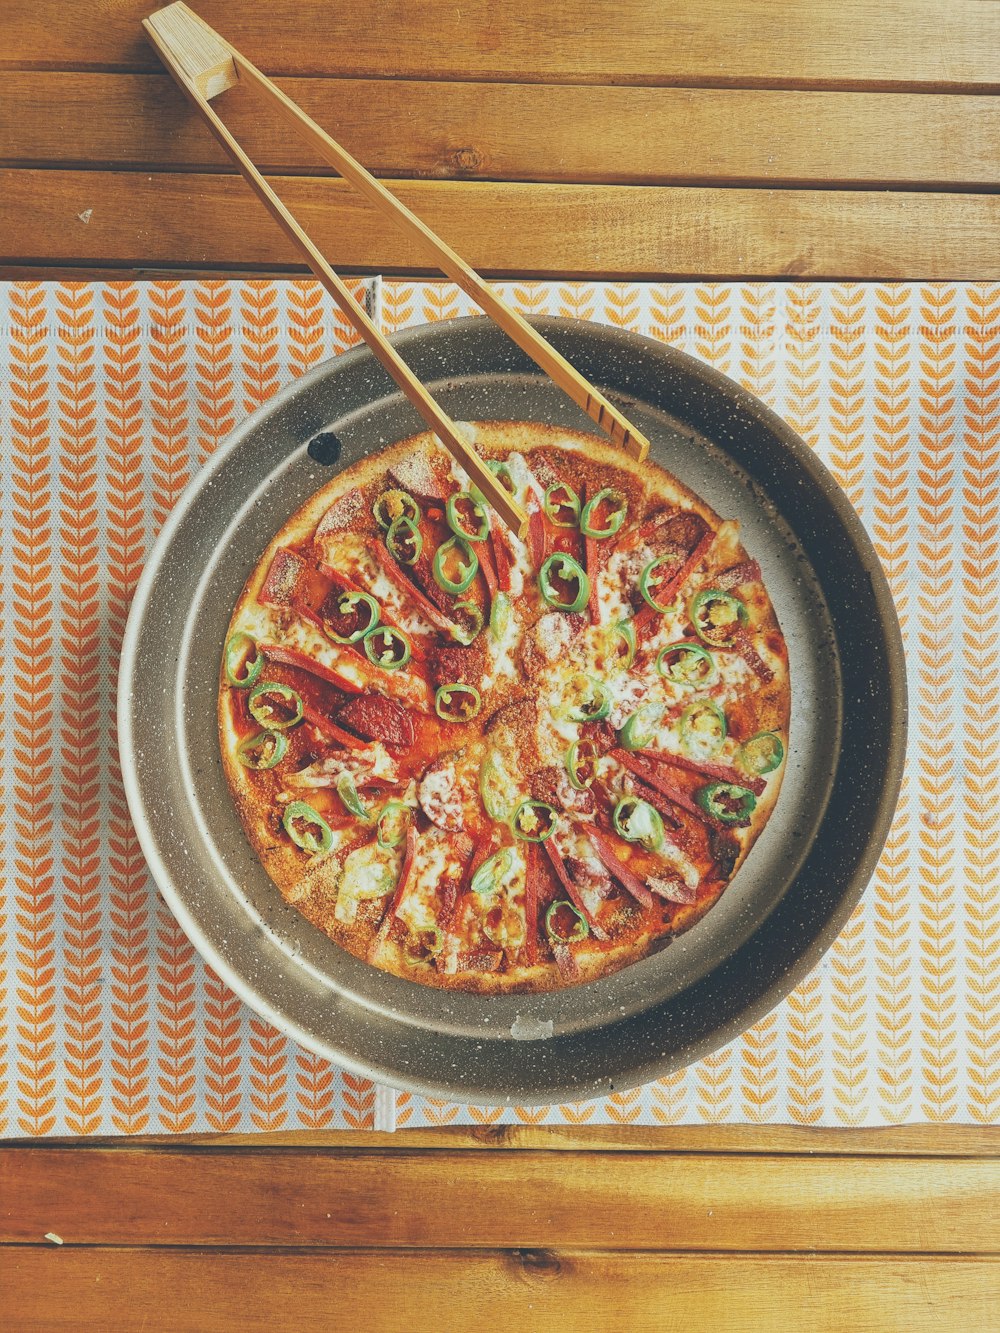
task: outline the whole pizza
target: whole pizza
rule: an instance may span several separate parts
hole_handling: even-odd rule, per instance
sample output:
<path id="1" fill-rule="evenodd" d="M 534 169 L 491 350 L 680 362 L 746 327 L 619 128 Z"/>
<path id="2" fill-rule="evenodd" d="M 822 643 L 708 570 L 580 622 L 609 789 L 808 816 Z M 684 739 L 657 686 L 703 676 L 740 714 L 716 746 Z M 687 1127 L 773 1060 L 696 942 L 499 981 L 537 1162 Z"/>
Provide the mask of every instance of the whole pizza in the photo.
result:
<path id="1" fill-rule="evenodd" d="M 464 424 L 480 455 L 531 517 L 526 541 L 513 537 L 431 433 L 419 435 L 348 468 L 315 495 L 272 540 L 238 601 L 229 627 L 220 679 L 219 716 L 222 763 L 248 839 L 283 897 L 342 947 L 376 967 L 420 984 L 487 993 L 549 990 L 598 978 L 657 951 L 711 909 L 759 836 L 775 803 L 783 772 L 790 701 L 787 650 L 757 564 L 741 547 L 737 523 L 723 520 L 674 478 L 648 461 L 638 465 L 598 438 L 531 423 Z"/>

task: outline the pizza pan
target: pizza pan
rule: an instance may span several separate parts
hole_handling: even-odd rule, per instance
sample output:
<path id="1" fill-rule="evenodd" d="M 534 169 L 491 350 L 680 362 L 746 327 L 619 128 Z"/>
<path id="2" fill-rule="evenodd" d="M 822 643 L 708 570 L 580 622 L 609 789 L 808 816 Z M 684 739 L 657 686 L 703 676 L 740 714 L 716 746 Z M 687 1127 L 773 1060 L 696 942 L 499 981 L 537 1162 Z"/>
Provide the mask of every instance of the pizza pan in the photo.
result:
<path id="1" fill-rule="evenodd" d="M 723 515 L 740 519 L 745 547 L 759 560 L 791 653 L 792 713 L 788 767 L 773 818 L 721 900 L 695 927 L 659 953 L 612 976 L 552 994 L 487 997 L 436 991 L 378 971 L 343 951 L 286 904 L 249 849 L 228 792 L 215 740 L 217 672 L 229 613 L 272 533 L 337 470 L 424 427 L 365 348 L 313 369 L 236 429 L 186 490 L 160 535 L 138 587 L 123 646 L 119 690 L 120 745 L 129 802 L 144 853 L 166 901 L 209 964 L 252 1008 L 303 1045 L 354 1071 L 398 1087 L 467 1102 L 537 1104 L 606 1095 L 671 1071 L 723 1045 L 771 1009 L 829 948 L 865 888 L 887 833 L 900 785 L 905 739 L 905 674 L 899 628 L 879 561 L 847 499 L 807 446 L 760 402 L 719 373 L 680 352 L 635 334 L 578 321 L 545 318 L 536 324 L 566 357 L 627 413 L 652 442 L 653 456 Z M 410 329 L 393 340 L 416 373 L 457 420 L 532 420 L 586 431 L 593 426 L 495 325 L 481 317 Z"/>

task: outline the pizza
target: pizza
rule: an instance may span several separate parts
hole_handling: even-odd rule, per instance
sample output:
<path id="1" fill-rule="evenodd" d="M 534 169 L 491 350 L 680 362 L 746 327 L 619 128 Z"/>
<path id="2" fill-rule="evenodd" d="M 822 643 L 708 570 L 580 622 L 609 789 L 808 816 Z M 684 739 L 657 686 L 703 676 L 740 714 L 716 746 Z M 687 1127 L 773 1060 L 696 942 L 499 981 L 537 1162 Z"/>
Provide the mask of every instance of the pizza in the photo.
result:
<path id="1" fill-rule="evenodd" d="M 485 993 L 545 991 L 597 979 L 659 950 L 706 914 L 730 882 L 774 809 L 784 767 L 790 699 L 787 650 L 758 565 L 741 546 L 736 522 L 722 520 L 695 495 L 649 460 L 639 465 L 601 439 L 536 423 L 464 424 L 487 465 L 530 516 L 525 541 L 513 536 L 430 432 L 404 441 L 345 470 L 307 502 L 272 540 L 239 598 L 226 635 L 219 694 L 220 754 L 249 843 L 285 899 L 337 944 L 373 966 L 422 985 Z"/>

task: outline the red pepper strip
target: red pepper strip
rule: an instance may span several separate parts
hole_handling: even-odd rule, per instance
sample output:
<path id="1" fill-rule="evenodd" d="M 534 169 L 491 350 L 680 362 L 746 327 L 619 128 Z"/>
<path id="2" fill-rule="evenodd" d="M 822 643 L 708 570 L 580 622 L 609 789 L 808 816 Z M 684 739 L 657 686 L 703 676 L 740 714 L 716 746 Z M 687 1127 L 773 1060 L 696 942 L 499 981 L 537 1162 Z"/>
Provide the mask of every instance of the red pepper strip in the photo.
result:
<path id="1" fill-rule="evenodd" d="M 721 821 L 717 821 L 700 809 L 687 794 L 667 782 L 649 762 L 635 754 L 620 750 L 616 750 L 611 753 L 622 765 L 640 777 L 653 788 L 661 793 L 674 805 L 688 813 L 705 825 L 722 828 L 726 827 Z"/>
<path id="2" fill-rule="evenodd" d="M 350 694 L 362 694 L 366 687 L 356 683 L 333 669 L 325 667 L 306 654 L 296 649 L 265 642 L 259 645 L 260 651 L 271 660 L 300 669 Z"/>
<path id="3" fill-rule="evenodd" d="M 309 567 L 305 560 L 296 553 L 285 548 L 279 548 L 275 553 L 258 595 L 258 601 L 262 604 L 277 607 L 289 606 L 302 599 L 302 586 L 308 578 Z"/>
<path id="4" fill-rule="evenodd" d="M 488 623 L 490 610 L 498 590 L 498 574 L 494 564 L 488 541 L 479 544 L 478 554 L 480 567 L 487 589 L 487 605 L 484 609 L 484 618 Z"/>
<path id="5" fill-rule="evenodd" d="M 733 566 L 712 577 L 712 587 L 728 590 L 743 584 L 761 581 L 761 570 L 759 564 L 756 560 L 750 560 Z"/>
<path id="6" fill-rule="evenodd" d="M 343 747 L 353 750 L 363 750 L 367 748 L 367 743 L 350 733 L 342 729 L 329 719 L 307 704 L 303 704 L 303 715 L 306 721 L 312 725 L 329 739 L 335 741 Z"/>
<path id="7" fill-rule="evenodd" d="M 547 553 L 547 532 L 544 512 L 539 508 L 532 511 L 529 517 L 528 542 L 531 558 L 536 570 L 540 570 Z"/>
<path id="8" fill-rule="evenodd" d="M 374 542 L 371 548 L 382 570 L 398 589 L 412 600 L 423 617 L 435 628 L 454 637 L 455 626 L 402 571 L 385 548 L 380 543 Z"/>
<path id="9" fill-rule="evenodd" d="M 655 902 L 654 896 L 641 879 L 625 864 L 619 859 L 609 842 L 602 834 L 592 829 L 587 829 L 587 835 L 599 858 L 608 871 L 638 903 L 646 907 L 652 907 Z"/>
<path id="10" fill-rule="evenodd" d="M 525 924 L 525 950 L 528 963 L 535 964 L 538 960 L 538 879 L 539 874 L 538 857 L 538 844 L 528 842 L 527 846 L 524 902 Z"/>
<path id="11" fill-rule="evenodd" d="M 559 851 L 553 844 L 553 838 L 549 837 L 540 845 L 545 849 L 557 877 L 573 904 L 588 923 L 595 939 L 606 940 L 607 936 L 585 905 Z"/>
<path id="12" fill-rule="evenodd" d="M 682 828 L 681 824 L 669 802 L 661 793 L 634 774 L 632 774 L 632 784 L 635 794 L 646 800 L 658 811 L 669 826 L 675 829 Z"/>
<path id="13" fill-rule="evenodd" d="M 386 914 L 385 921 L 391 921 L 396 915 L 406 889 L 416 850 L 416 829 L 414 823 L 411 819 L 407 829 L 405 849 L 399 877 L 395 891 Z"/>
<path id="14" fill-rule="evenodd" d="M 748 634 L 745 630 L 741 629 L 734 635 L 733 646 L 763 683 L 770 683 L 774 677 L 774 673 L 759 655 Z"/>
<path id="15" fill-rule="evenodd" d="M 491 529 L 489 544 L 492 548 L 494 564 L 496 571 L 498 588 L 505 593 L 509 593 L 511 589 L 511 582 L 510 575 L 514 560 L 513 554 L 504 534 L 498 524 Z"/>
<path id="16" fill-rule="evenodd" d="M 759 796 L 766 790 L 766 783 L 762 778 L 746 776 L 727 766 L 704 762 L 698 762 L 679 755 L 646 749 L 641 749 L 637 753 L 649 760 L 698 774 L 704 777 L 744 787 Z"/>
<path id="17" fill-rule="evenodd" d="M 318 564 L 319 571 L 332 583 L 343 591 L 357 593 L 368 592 L 363 587 L 352 579 L 346 574 L 321 560 Z"/>
<path id="18" fill-rule="evenodd" d="M 600 609 L 598 593 L 598 577 L 600 561 L 600 547 L 598 541 L 584 533 L 583 537 L 584 553 L 584 568 L 589 580 L 590 592 L 588 607 L 591 624 L 596 626 L 600 624 Z M 581 509 L 586 503 L 586 486 L 582 486 L 580 495 Z"/>

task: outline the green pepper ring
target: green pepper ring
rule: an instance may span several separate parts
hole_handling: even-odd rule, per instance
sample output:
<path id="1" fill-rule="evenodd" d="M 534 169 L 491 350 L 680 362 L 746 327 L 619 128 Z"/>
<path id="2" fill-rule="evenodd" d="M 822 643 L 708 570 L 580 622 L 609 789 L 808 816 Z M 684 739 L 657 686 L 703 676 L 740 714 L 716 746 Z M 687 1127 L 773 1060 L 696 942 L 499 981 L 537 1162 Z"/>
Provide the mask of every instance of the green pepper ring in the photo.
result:
<path id="1" fill-rule="evenodd" d="M 453 533 L 458 537 L 468 542 L 482 542 L 489 536 L 490 530 L 489 515 L 484 502 L 469 491 L 460 491 L 449 497 L 446 503 L 446 520 Z M 481 525 L 475 533 L 471 533 L 462 525 L 457 506 L 461 499 L 469 502 L 481 520 Z"/>
<path id="2" fill-rule="evenodd" d="M 516 838 L 529 842 L 540 843 L 546 841 L 554 832 L 557 822 L 557 812 L 552 806 L 545 802 L 528 798 L 518 805 L 510 819 L 510 828 Z M 523 812 L 536 809 L 546 811 L 551 818 L 548 826 L 540 836 L 535 836 L 521 830 L 519 822 Z"/>
<path id="3" fill-rule="evenodd" d="M 662 847 L 665 835 L 662 816 L 649 802 L 634 796 L 628 795 L 619 799 L 614 809 L 612 817 L 616 832 L 626 841 L 639 843 L 649 851 L 656 852 Z M 622 814 L 623 807 L 632 807 L 632 814 L 641 806 L 647 808 L 651 816 L 650 821 L 653 827 L 652 844 L 644 838 L 635 836 L 629 831 L 627 825 L 629 816 Z"/>
<path id="4" fill-rule="evenodd" d="M 680 715 L 680 733 L 682 745 L 692 759 L 701 756 L 709 758 L 720 750 L 728 734 L 728 725 L 724 712 L 712 699 L 700 699 L 686 706 Z M 703 745 L 696 744 L 693 738 L 694 720 L 697 715 L 704 712 L 710 713 L 719 725 L 719 736 L 710 749 Z"/>
<path id="5" fill-rule="evenodd" d="M 373 503 L 373 514 L 377 522 L 382 529 L 388 531 L 399 518 L 404 518 L 415 526 L 420 523 L 421 511 L 415 499 L 407 492 L 398 488 L 383 491 Z M 384 513 L 383 507 L 384 503 L 391 494 L 401 496 L 405 509 L 407 504 L 412 507 L 410 513 L 401 515 L 396 519 L 389 519 Z"/>
<path id="6" fill-rule="evenodd" d="M 581 516 L 580 527 L 585 536 L 600 540 L 616 535 L 623 525 L 628 511 L 627 498 L 615 488 L 604 488 L 587 501 Z M 594 528 L 591 520 L 599 505 L 605 498 L 616 502 L 620 506 L 611 513 L 608 527 L 601 529 Z"/>
<path id="7" fill-rule="evenodd" d="M 567 899 L 563 899 L 552 902 L 546 912 L 545 921 L 545 928 L 550 940 L 560 944 L 571 944 L 586 938 L 590 934 L 589 926 L 586 920 L 576 907 Z M 572 934 L 564 936 L 557 931 L 554 922 L 555 913 L 561 909 L 568 909 L 576 919 Z"/>
<path id="8" fill-rule="evenodd" d="M 385 540 L 388 551 L 398 563 L 409 566 L 414 565 L 419 558 L 423 548 L 423 537 L 417 525 L 411 520 L 405 516 L 396 519 L 388 529 Z M 406 555 L 400 547 L 400 533 L 413 542 L 413 553 L 412 558 Z"/>
<path id="9" fill-rule="evenodd" d="M 699 789 L 695 795 L 696 801 L 706 813 L 726 824 L 736 824 L 750 815 L 756 807 L 756 798 L 752 792 L 735 784 L 716 782 Z M 735 812 L 729 811 L 717 804 L 716 797 L 721 792 L 735 794 L 732 798 L 741 801 L 741 808 Z"/>
<path id="10" fill-rule="evenodd" d="M 628 717 L 619 733 L 619 741 L 622 748 L 631 751 L 646 748 L 652 740 L 662 718 L 665 705 L 655 702 L 643 705 Z M 645 714 L 648 729 L 644 731 L 640 730 L 643 724 L 642 719 Z"/>
<path id="11" fill-rule="evenodd" d="M 709 588 L 701 590 L 692 597 L 689 606 L 689 616 L 695 631 L 700 639 L 714 647 L 726 647 L 732 640 L 738 628 L 749 623 L 749 613 L 745 603 L 725 590 Z M 699 622 L 699 614 L 702 608 L 712 601 L 721 602 L 734 608 L 736 613 L 736 625 L 732 633 L 727 637 L 710 637 L 703 629 Z"/>
<path id="12" fill-rule="evenodd" d="M 225 651 L 225 673 L 228 683 L 233 687 L 242 689 L 251 687 L 259 677 L 264 665 L 264 655 L 259 652 L 256 641 L 251 635 L 239 630 L 228 640 Z M 256 654 L 253 660 L 246 663 L 246 674 L 240 677 L 234 669 L 237 656 L 249 646 Z"/>
<path id="13" fill-rule="evenodd" d="M 747 771 L 757 776 L 763 776 L 777 769 L 784 759 L 784 747 L 780 738 L 774 732 L 761 732 L 750 738 L 740 746 L 740 759 L 743 766 Z M 764 756 L 764 762 L 752 759 L 754 743 L 770 741 L 769 754 Z M 758 750 L 763 747 L 756 745 Z"/>
<path id="14" fill-rule="evenodd" d="M 578 706 L 572 705 L 565 708 L 565 715 L 568 720 L 580 723 L 605 720 L 611 712 L 611 693 L 609 687 L 599 679 L 582 672 L 576 672 L 570 679 L 570 684 L 583 677 L 591 688 L 591 692 L 587 698 L 587 702 Z M 588 711 L 587 704 L 592 700 L 596 702 L 593 711 Z"/>
<path id="15" fill-rule="evenodd" d="M 329 826 L 314 808 L 302 801 L 294 801 L 287 806 L 282 818 L 283 827 L 296 845 L 310 854 L 316 854 L 328 852 L 332 846 L 333 834 Z M 305 820 L 320 830 L 319 840 L 308 832 L 302 835 L 296 827 L 294 822 L 299 819 Z"/>
<path id="16" fill-rule="evenodd" d="M 481 708 L 482 700 L 480 693 L 476 687 L 460 682 L 445 683 L 437 689 L 435 696 L 435 711 L 440 718 L 448 722 L 459 723 L 468 722 L 477 716 Z M 451 697 L 455 692 L 471 696 L 473 701 L 472 711 L 465 713 L 458 713 L 447 710 Z"/>
<path id="17" fill-rule="evenodd" d="M 406 666 L 411 659 L 412 651 L 408 637 L 400 630 L 393 626 L 383 625 L 376 625 L 365 633 L 363 640 L 366 657 L 374 665 L 386 670 L 397 670 Z M 401 644 L 401 656 L 384 660 L 392 651 L 387 645 L 380 654 L 374 647 L 374 638 L 380 634 L 384 640 Z"/>
<path id="18" fill-rule="evenodd" d="M 671 610 L 672 603 L 662 603 L 657 601 L 650 586 L 654 570 L 659 566 L 670 564 L 677 565 L 681 562 L 677 555 L 663 555 L 656 558 L 644 567 L 640 575 L 639 584 L 640 593 L 647 604 L 654 610 L 664 615 Z"/>
<path id="19" fill-rule="evenodd" d="M 368 624 L 346 636 L 339 635 L 324 624 L 324 631 L 331 640 L 340 644 L 353 644 L 378 627 L 381 619 L 381 609 L 376 599 L 366 592 L 343 592 L 338 599 L 338 610 L 346 615 L 345 604 L 349 610 L 360 603 L 369 609 L 371 618 Z"/>
<path id="20" fill-rule="evenodd" d="M 285 756 L 288 746 L 288 738 L 279 731 L 266 729 L 245 738 L 240 742 L 236 752 L 238 761 L 244 766 L 255 771 L 264 771 L 274 768 Z M 272 756 L 265 762 L 249 762 L 248 757 L 254 747 L 264 744 L 269 741 L 273 744 Z"/>
<path id="21" fill-rule="evenodd" d="M 453 536 L 440 545 L 435 552 L 432 565 L 434 579 L 443 590 L 454 595 L 461 595 L 469 588 L 479 569 L 478 555 L 463 537 Z M 459 580 L 452 580 L 445 572 L 444 566 L 447 555 L 452 549 L 467 557 L 466 562 L 460 565 L 461 576 Z"/>
<path id="22" fill-rule="evenodd" d="M 713 683 L 718 675 L 718 669 L 713 655 L 699 643 L 680 641 L 663 648 L 657 656 L 656 669 L 660 675 L 676 684 L 688 686 L 701 686 Z M 685 679 L 676 673 L 678 664 L 665 665 L 667 657 L 682 650 L 688 657 L 708 663 L 708 674 L 696 681 Z"/>
<path id="23" fill-rule="evenodd" d="M 472 877 L 470 889 L 478 898 L 491 897 L 499 888 L 500 881 L 511 869 L 513 862 L 510 847 L 500 849 L 485 860 Z"/>
<path id="24" fill-rule="evenodd" d="M 484 621 L 481 608 L 475 603 L 470 601 L 463 601 L 455 604 L 454 611 L 467 611 L 473 618 L 475 628 L 468 630 L 456 623 L 452 637 L 463 646 L 469 646 L 483 629 Z"/>
<path id="25" fill-rule="evenodd" d="M 567 483 L 559 482 L 547 487 L 543 500 L 543 509 L 550 522 L 559 527 L 571 529 L 576 527 L 580 519 L 581 505 L 579 496 Z M 560 508 L 568 508 L 574 516 L 569 523 L 563 521 L 557 516 Z M 554 498 L 554 494 L 559 491 L 565 492 L 567 497 L 564 502 L 558 503 Z"/>
<path id="26" fill-rule="evenodd" d="M 252 691 L 247 701 L 249 710 L 254 719 L 266 730 L 287 730 L 298 724 L 303 717 L 304 707 L 302 699 L 294 689 L 279 682 L 265 681 L 257 685 Z M 296 712 L 294 717 L 286 721 L 261 714 L 256 705 L 258 698 L 271 692 L 275 692 L 290 703 L 294 701 Z"/>
<path id="27" fill-rule="evenodd" d="M 376 839 L 379 847 L 385 850 L 390 850 L 404 842 L 408 832 L 405 827 L 398 837 L 388 839 L 385 835 L 384 822 L 388 816 L 400 811 L 405 812 L 407 827 L 413 816 L 411 807 L 402 802 L 395 800 L 390 800 L 385 805 L 380 813 L 376 822 Z"/>
<path id="28" fill-rule="evenodd" d="M 590 581 L 584 569 L 572 556 L 557 550 L 545 560 L 541 567 L 538 578 L 541 595 L 546 604 L 556 610 L 568 613 L 578 613 L 588 604 L 590 593 Z M 553 569 L 568 582 L 575 580 L 579 589 L 573 601 L 568 603 L 559 600 L 552 585 L 551 576 Z"/>
<path id="29" fill-rule="evenodd" d="M 592 773 L 589 781 L 581 781 L 579 776 L 580 750 L 582 746 L 590 746 L 590 759 L 592 764 L 596 761 L 597 755 L 596 748 L 593 742 L 585 738 L 572 742 L 565 754 L 564 761 L 570 783 L 575 790 L 589 790 L 595 779 L 596 774 Z"/>

